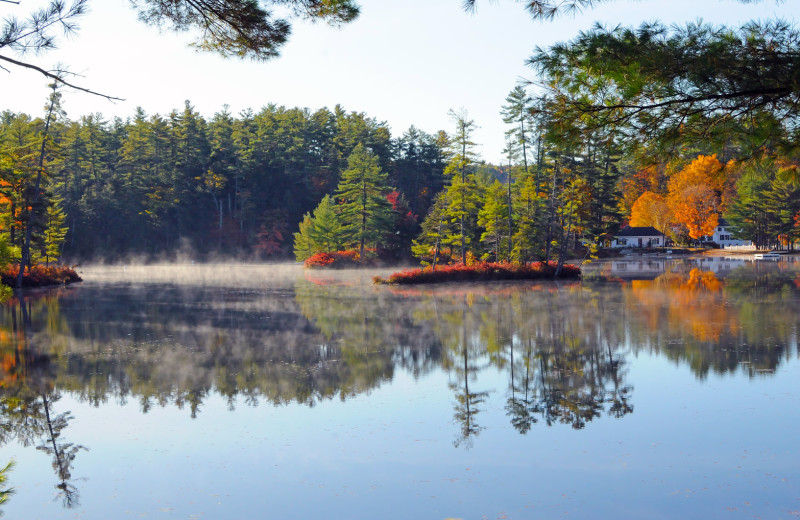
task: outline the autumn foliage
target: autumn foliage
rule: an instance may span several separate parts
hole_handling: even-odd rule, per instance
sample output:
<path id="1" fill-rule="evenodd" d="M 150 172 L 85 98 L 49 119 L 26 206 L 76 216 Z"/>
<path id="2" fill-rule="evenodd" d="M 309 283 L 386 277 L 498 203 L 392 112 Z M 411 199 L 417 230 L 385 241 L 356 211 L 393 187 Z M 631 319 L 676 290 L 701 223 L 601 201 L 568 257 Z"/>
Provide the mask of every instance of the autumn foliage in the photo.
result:
<path id="1" fill-rule="evenodd" d="M 668 184 L 669 194 L 667 201 L 676 222 L 685 226 L 690 237 L 696 239 L 706 235 L 711 235 L 718 223 L 718 213 L 720 209 L 720 194 L 724 187 L 725 181 L 725 166 L 714 155 L 708 156 L 699 155 L 696 159 L 680 171 L 673 175 Z"/>
<path id="2" fill-rule="evenodd" d="M 308 268 L 350 268 L 361 267 L 373 263 L 370 258 L 362 258 L 357 250 L 348 250 L 329 253 L 317 253 L 305 260 L 304 265 Z"/>
<path id="3" fill-rule="evenodd" d="M 703 236 L 712 235 L 718 223 L 717 204 L 716 195 L 707 185 L 695 185 L 685 189 L 672 201 L 672 208 L 675 219 L 687 227 L 690 238 L 698 239 Z"/>
<path id="4" fill-rule="evenodd" d="M 632 208 L 630 220 L 630 226 L 637 227 L 644 227 L 651 226 L 666 235 L 668 233 L 673 216 L 671 211 L 665 199 L 660 195 L 650 191 L 645 191 L 635 202 Z"/>
<path id="5" fill-rule="evenodd" d="M 472 282 L 514 280 L 529 280 L 551 278 L 555 277 L 556 265 L 541 262 L 526 264 L 480 262 L 472 265 L 458 264 L 438 267 L 434 269 L 430 266 L 417 269 L 412 269 L 392 274 L 388 278 L 374 277 L 375 283 L 390 284 L 422 284 L 448 282 Z M 571 264 L 564 264 L 559 274 L 559 278 L 579 278 L 581 273 L 579 267 Z"/>
<path id="6" fill-rule="evenodd" d="M 54 266 L 34 265 L 30 270 L 26 270 L 23 276 L 22 287 L 39 287 L 43 286 L 68 284 L 83 281 L 73 267 L 61 266 Z M 14 287 L 19 270 L 18 265 L 11 265 L 0 272 L 0 279 L 4 285 Z"/>

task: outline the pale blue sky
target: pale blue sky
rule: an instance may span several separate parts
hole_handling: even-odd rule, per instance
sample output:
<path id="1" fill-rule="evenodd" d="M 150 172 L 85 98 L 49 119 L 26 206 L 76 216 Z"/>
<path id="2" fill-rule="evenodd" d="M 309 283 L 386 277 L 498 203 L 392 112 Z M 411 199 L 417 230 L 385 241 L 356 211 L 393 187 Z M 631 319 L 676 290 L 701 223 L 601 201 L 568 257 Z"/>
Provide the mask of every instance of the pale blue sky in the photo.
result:
<path id="1" fill-rule="evenodd" d="M 69 40 L 62 40 L 59 51 L 28 58 L 46 68 L 60 62 L 84 76 L 76 81 L 95 90 L 127 99 L 115 104 L 83 93 L 65 91 L 65 107 L 71 119 L 92 112 L 127 118 L 139 105 L 149 114 L 165 114 L 189 99 L 200 113 L 209 118 L 227 103 L 234 114 L 248 107 L 256 110 L 269 103 L 315 109 L 341 104 L 346 110 L 363 112 L 389 124 L 395 137 L 413 124 L 431 134 L 439 129 L 452 130 L 448 109 L 466 109 L 479 127 L 474 139 L 484 160 L 501 162 L 505 128 L 498 113 L 508 92 L 522 79 L 536 79 L 524 63 L 535 47 L 570 39 L 597 21 L 607 24 L 637 25 L 644 20 L 660 19 L 670 24 L 701 20 L 738 26 L 749 19 L 777 16 L 794 21 L 800 17 L 800 6 L 793 0 L 778 5 L 772 0 L 753 5 L 729 0 L 668 0 L 615 1 L 575 17 L 565 17 L 554 22 L 532 22 L 520 3 L 513 0 L 481 0 L 474 16 L 463 12 L 460 0 L 360 0 L 362 15 L 356 22 L 335 30 L 324 24 L 297 23 L 280 59 L 264 63 L 226 59 L 187 48 L 190 34 L 161 33 L 138 22 L 127 0 L 91 0 L 91 12 L 81 20 L 81 32 Z M 34 72 L 12 69 L 10 74 L 0 70 L 0 108 L 39 115 L 47 97 L 46 80 Z M 23 13 L 44 0 L 23 0 L 20 6 L 0 2 L 0 16 Z"/>

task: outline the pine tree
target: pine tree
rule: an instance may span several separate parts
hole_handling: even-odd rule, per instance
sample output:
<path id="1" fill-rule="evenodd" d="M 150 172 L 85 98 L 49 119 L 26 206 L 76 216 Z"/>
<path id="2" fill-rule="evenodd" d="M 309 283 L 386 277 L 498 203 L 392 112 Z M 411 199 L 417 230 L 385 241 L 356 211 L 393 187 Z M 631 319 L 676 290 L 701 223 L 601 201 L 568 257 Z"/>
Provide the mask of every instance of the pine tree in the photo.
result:
<path id="1" fill-rule="evenodd" d="M 470 213 L 474 208 L 475 196 L 473 179 L 468 179 L 469 175 L 468 171 L 475 158 L 473 150 L 475 144 L 472 140 L 472 134 L 476 128 L 474 120 L 469 119 L 467 111 L 462 109 L 461 111 L 450 110 L 449 115 L 457 127 L 451 142 L 453 153 L 451 161 L 445 169 L 445 175 L 451 175 L 453 180 L 448 188 L 449 212 L 452 217 L 458 220 L 459 226 L 458 236 L 451 235 L 448 239 L 449 243 L 459 245 L 462 263 L 466 263 L 466 253 L 469 240 L 467 232 L 468 223 L 467 219 Z"/>
<path id="2" fill-rule="evenodd" d="M 354 149 L 348 160 L 348 168 L 342 174 L 342 178 L 336 190 L 336 195 L 340 202 L 341 213 L 340 214 L 350 241 L 357 246 L 362 258 L 368 245 L 378 246 L 384 235 L 391 230 L 392 216 L 392 208 L 386 196 L 392 190 L 388 183 L 388 176 L 379 167 L 378 158 L 359 143 Z"/>
<path id="3" fill-rule="evenodd" d="M 545 218 L 546 200 L 540 195 L 536 181 L 536 177 L 532 174 L 528 174 L 520 180 L 519 192 L 514 201 L 514 206 L 516 217 L 516 231 L 513 238 L 514 246 L 512 253 L 514 260 L 525 263 L 537 258 L 544 259 L 546 219 Z"/>
<path id="4" fill-rule="evenodd" d="M 438 193 L 428 214 L 421 225 L 421 231 L 417 239 L 412 242 L 412 253 L 421 260 L 423 264 L 430 264 L 435 268 L 443 260 L 450 261 L 454 255 L 451 248 L 445 244 L 445 238 L 454 233 L 455 229 L 447 213 L 447 191 L 443 190 Z"/>
<path id="5" fill-rule="evenodd" d="M 54 197 L 49 200 L 46 217 L 46 225 L 42 239 L 42 246 L 40 252 L 40 259 L 44 259 L 45 263 L 49 265 L 50 261 L 57 261 L 61 256 L 61 248 L 68 231 L 68 227 L 64 226 L 66 216 L 61 206 L 62 200 L 56 197 Z"/>
<path id="6" fill-rule="evenodd" d="M 478 224 L 485 230 L 481 236 L 481 241 L 487 244 L 487 249 L 494 255 L 494 261 L 499 261 L 501 252 L 505 250 L 504 245 L 508 240 L 507 235 L 508 200 L 505 187 L 497 180 L 487 189 L 484 199 L 483 205 L 479 213 L 478 220 Z"/>
<path id="7" fill-rule="evenodd" d="M 532 132 L 532 127 L 530 109 L 532 104 L 532 100 L 523 87 L 518 85 L 509 94 L 506 98 L 506 103 L 502 108 L 501 115 L 505 123 L 515 126 L 506 132 L 515 147 L 519 149 L 522 155 L 524 171 L 528 172 L 528 152 L 531 144 Z"/>
<path id="8" fill-rule="evenodd" d="M 345 244 L 346 236 L 336 205 L 331 197 L 326 195 L 314 211 L 313 216 L 306 214 L 298 232 L 294 234 L 295 239 L 294 248 L 296 260 L 302 261 L 319 252 L 329 253 L 342 250 Z"/>

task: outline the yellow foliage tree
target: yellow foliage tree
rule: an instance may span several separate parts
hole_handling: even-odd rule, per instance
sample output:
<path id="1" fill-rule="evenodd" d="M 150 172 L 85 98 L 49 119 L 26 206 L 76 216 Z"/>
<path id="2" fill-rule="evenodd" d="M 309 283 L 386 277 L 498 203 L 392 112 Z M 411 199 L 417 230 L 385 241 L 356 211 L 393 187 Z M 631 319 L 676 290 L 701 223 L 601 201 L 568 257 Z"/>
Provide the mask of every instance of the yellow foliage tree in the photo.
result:
<path id="1" fill-rule="evenodd" d="M 673 215 L 664 197 L 651 191 L 645 191 L 634 203 L 631 212 L 630 225 L 634 227 L 641 227 L 652 226 L 663 234 L 667 235 L 673 220 Z"/>

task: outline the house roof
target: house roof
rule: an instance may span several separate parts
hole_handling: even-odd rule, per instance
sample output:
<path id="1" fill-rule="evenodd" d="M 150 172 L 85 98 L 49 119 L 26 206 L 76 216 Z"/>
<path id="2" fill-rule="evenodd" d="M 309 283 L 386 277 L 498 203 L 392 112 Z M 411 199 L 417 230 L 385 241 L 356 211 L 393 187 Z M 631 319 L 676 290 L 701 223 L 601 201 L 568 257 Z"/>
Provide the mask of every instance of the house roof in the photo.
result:
<path id="1" fill-rule="evenodd" d="M 615 236 L 620 237 L 659 237 L 664 235 L 652 226 L 640 227 L 633 227 L 629 226 L 625 228 L 620 230 Z"/>

